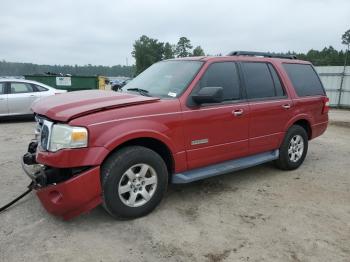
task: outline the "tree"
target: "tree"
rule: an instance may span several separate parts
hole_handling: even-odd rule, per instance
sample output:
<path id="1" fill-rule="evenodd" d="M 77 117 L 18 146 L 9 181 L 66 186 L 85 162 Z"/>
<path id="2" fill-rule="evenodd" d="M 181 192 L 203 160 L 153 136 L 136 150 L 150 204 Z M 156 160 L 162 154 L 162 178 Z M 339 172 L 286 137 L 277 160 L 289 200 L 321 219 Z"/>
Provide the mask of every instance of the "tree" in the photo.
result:
<path id="1" fill-rule="evenodd" d="M 202 46 L 198 46 L 194 48 L 193 52 L 193 56 L 205 56 L 205 54 L 202 48 L 200 47 Z"/>
<path id="2" fill-rule="evenodd" d="M 190 42 L 190 40 L 185 37 L 181 37 L 178 42 L 176 46 L 176 50 L 175 52 L 178 58 L 179 57 L 187 57 L 191 55 L 191 52 L 192 46 Z"/>
<path id="3" fill-rule="evenodd" d="M 133 48 L 132 54 L 136 61 L 136 75 L 140 73 L 146 69 L 154 63 L 159 61 L 162 60 L 164 51 L 164 43 L 160 42 L 159 43 L 157 39 L 153 39 L 144 35 L 140 37 L 140 39 L 135 41 Z"/>
<path id="4" fill-rule="evenodd" d="M 350 29 L 346 31 L 342 36 L 342 44 L 347 45 L 347 49 L 345 50 L 346 54 L 345 53 L 344 68 L 344 75 L 345 73 L 347 63 L 348 53 L 348 52 L 350 48 Z M 342 80 L 343 82 L 343 79 Z"/>
<path id="5" fill-rule="evenodd" d="M 347 49 L 349 50 L 350 42 L 350 29 L 346 31 L 342 36 L 342 44 L 347 45 Z"/>
<path id="6" fill-rule="evenodd" d="M 164 50 L 163 59 L 171 59 L 175 57 L 175 47 L 169 43 L 167 41 L 164 46 Z"/>

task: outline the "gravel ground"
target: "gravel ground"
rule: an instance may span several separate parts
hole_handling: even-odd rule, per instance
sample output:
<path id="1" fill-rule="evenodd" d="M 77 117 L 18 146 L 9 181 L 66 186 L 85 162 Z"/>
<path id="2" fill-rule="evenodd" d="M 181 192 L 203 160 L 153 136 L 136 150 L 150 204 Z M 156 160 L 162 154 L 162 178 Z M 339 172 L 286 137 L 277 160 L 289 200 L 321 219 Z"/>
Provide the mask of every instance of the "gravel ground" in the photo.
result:
<path id="1" fill-rule="evenodd" d="M 274 168 L 272 164 L 266 164 L 236 173 L 210 179 L 183 186 L 171 186 L 165 199 L 155 211 L 146 217 L 130 221 L 114 221 L 100 206 L 88 214 L 66 222 L 47 214 L 33 193 L 26 197 L 13 207 L 0 215 L 0 261 L 82 261 L 255 261 L 350 261 L 350 128 L 330 126 L 325 134 L 311 142 L 308 155 L 303 165 L 297 170 L 290 172 L 284 172 Z M 11 122 L 0 123 L 0 205 L 4 204 L 23 192 L 29 180 L 21 170 L 19 158 L 25 152 L 28 141 L 32 138 L 34 125 L 31 121 L 19 122 Z"/>

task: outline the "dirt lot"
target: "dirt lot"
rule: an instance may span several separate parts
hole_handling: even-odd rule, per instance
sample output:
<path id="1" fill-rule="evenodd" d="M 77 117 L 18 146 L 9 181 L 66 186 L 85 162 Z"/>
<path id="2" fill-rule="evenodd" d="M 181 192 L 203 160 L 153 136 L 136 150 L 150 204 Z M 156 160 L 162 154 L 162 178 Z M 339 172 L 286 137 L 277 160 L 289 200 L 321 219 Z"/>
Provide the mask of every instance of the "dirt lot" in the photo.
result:
<path id="1" fill-rule="evenodd" d="M 305 162 L 301 168 L 292 172 L 283 172 L 268 164 L 243 171 L 183 186 L 171 186 L 165 199 L 157 209 L 147 217 L 131 221 L 115 221 L 100 207 L 88 214 L 67 222 L 51 216 L 44 211 L 33 192 L 14 207 L 0 215 L 0 261 L 141 261 L 333 261 L 350 261 L 350 128 L 331 126 L 325 134 L 311 142 L 308 155 Z M 18 159 L 26 149 L 27 144 L 33 135 L 33 122 L 0 122 L 0 205 L 5 204 L 24 190 L 29 181 L 22 171 Z"/>

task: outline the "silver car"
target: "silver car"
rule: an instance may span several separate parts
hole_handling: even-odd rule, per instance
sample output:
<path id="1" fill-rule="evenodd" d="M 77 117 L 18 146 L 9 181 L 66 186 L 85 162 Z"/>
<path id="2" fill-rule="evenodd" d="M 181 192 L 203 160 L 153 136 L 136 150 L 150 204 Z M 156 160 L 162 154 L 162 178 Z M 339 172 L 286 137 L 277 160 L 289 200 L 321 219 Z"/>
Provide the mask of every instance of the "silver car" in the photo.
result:
<path id="1" fill-rule="evenodd" d="M 21 79 L 8 79 L 10 78 L 2 79 L 0 77 L 0 116 L 8 116 L 21 115 L 34 114 L 31 110 L 31 106 L 33 102 L 43 97 L 49 96 L 53 95 L 68 92 L 65 90 L 59 90 L 38 82 L 34 81 L 27 80 Z"/>

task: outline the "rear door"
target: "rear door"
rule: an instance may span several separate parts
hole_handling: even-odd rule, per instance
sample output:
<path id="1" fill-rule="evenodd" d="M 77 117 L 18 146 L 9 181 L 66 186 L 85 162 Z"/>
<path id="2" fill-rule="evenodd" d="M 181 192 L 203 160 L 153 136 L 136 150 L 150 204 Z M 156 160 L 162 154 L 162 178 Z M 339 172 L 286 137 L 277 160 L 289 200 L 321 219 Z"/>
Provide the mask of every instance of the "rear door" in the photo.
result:
<path id="1" fill-rule="evenodd" d="M 248 153 L 248 123 L 249 109 L 246 101 L 242 99 L 242 95 L 238 73 L 238 69 L 236 63 L 232 62 L 215 62 L 209 66 L 193 92 L 195 92 L 204 87 L 222 87 L 224 92 L 224 102 L 212 104 L 195 105 L 191 106 L 183 112 L 184 128 L 185 144 L 187 155 L 188 165 L 189 169 L 204 166 L 243 156 Z"/>
<path id="2" fill-rule="evenodd" d="M 40 97 L 40 96 L 39 92 L 35 92 L 32 85 L 27 83 L 19 82 L 10 82 L 9 85 L 8 103 L 9 115 L 13 115 L 32 114 L 32 111 L 30 109 L 32 104 L 36 99 Z"/>
<path id="3" fill-rule="evenodd" d="M 289 98 L 281 80 L 272 64 L 263 62 L 242 62 L 241 64 L 244 80 L 247 98 L 249 102 L 250 109 L 249 142 L 250 154 L 254 154 L 264 152 L 278 148 L 281 140 L 284 135 L 284 128 L 291 116 L 291 109 L 293 106 L 292 100 Z"/>
<path id="4" fill-rule="evenodd" d="M 8 114 L 8 96 L 6 92 L 6 82 L 0 82 L 0 116 L 4 116 Z"/>

